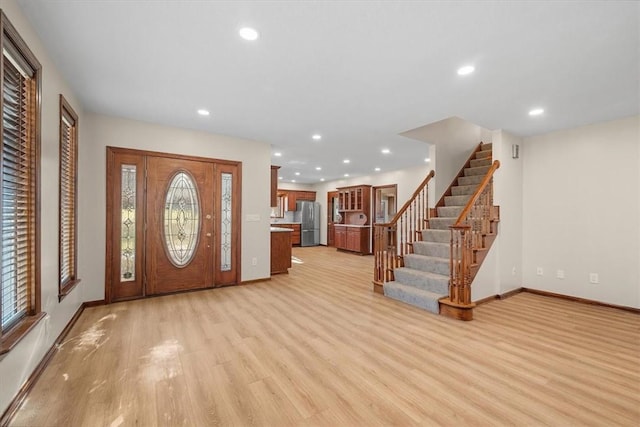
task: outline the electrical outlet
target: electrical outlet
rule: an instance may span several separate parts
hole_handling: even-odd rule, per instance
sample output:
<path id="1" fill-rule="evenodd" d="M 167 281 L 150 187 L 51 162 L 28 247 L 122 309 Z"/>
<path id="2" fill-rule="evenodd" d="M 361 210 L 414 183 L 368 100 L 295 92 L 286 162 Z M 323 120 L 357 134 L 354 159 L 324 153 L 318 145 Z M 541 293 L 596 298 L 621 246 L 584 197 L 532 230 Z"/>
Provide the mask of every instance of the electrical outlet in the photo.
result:
<path id="1" fill-rule="evenodd" d="M 565 275 L 564 270 L 557 270 L 557 275 L 555 276 L 559 279 L 564 279 L 565 277 Z"/>
<path id="2" fill-rule="evenodd" d="M 599 282 L 599 275 L 596 273 L 590 273 L 589 275 L 589 279 L 590 283 L 594 284 L 598 284 Z"/>
<path id="3" fill-rule="evenodd" d="M 543 273 L 543 268 L 541 267 L 537 267 L 536 272 L 537 275 L 542 276 L 543 276 L 544 272 Z"/>
<path id="4" fill-rule="evenodd" d="M 253 257 L 252 260 L 252 264 L 253 266 L 257 266 L 258 262 L 258 259 L 255 257 Z"/>

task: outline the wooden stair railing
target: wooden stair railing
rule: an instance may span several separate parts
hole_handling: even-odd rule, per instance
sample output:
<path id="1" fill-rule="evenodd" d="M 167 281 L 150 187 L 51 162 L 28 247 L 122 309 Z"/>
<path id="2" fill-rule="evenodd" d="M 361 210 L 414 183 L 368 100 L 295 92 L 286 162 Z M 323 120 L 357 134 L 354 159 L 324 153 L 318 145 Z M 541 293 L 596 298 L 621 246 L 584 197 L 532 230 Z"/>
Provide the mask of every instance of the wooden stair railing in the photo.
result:
<path id="1" fill-rule="evenodd" d="M 374 223 L 374 278 L 373 283 L 375 292 L 382 293 L 384 283 L 394 280 L 394 268 L 402 267 L 404 255 L 412 252 L 412 244 L 417 238 L 419 232 L 423 229 L 429 215 L 428 198 L 428 183 L 435 175 L 433 169 L 417 188 L 411 197 L 396 214 L 389 223 Z"/>
<path id="2" fill-rule="evenodd" d="M 481 249 L 484 255 L 495 239 L 497 231 L 496 225 L 499 219 L 499 208 L 493 205 L 493 175 L 500 166 L 500 162 L 495 160 L 478 187 L 459 216 L 455 224 L 451 226 L 450 271 L 449 298 L 440 299 L 440 311 L 443 315 L 463 320 L 472 320 L 474 304 L 471 300 L 471 284 L 478 270 L 479 264 L 483 261 L 478 257 Z"/>

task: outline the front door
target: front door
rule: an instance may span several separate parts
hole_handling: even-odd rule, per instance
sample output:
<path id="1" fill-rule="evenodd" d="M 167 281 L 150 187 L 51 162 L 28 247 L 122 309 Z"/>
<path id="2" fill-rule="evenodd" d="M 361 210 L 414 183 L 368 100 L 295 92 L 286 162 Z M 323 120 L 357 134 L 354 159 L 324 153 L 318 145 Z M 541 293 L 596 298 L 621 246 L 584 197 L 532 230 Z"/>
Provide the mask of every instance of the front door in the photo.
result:
<path id="1" fill-rule="evenodd" d="M 149 157 L 147 163 L 146 252 L 146 291 L 150 295 L 209 287 L 213 286 L 213 262 L 214 258 L 213 231 L 214 196 L 213 175 L 213 163 L 160 157 Z"/>
<path id="2" fill-rule="evenodd" d="M 108 302 L 187 290 L 200 289 L 240 283 L 240 184 L 241 164 L 236 162 L 107 147 L 107 231 L 106 298 Z"/>

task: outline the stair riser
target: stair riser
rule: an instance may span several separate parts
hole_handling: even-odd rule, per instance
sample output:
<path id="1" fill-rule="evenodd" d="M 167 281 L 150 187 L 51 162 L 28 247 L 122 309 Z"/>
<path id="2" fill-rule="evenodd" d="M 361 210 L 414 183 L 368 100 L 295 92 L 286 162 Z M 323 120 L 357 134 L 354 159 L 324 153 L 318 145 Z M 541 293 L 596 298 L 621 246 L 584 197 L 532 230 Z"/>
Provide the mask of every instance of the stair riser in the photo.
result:
<path id="1" fill-rule="evenodd" d="M 461 206 L 451 206 L 445 207 L 447 206 L 443 207 L 438 207 L 437 210 L 437 216 L 443 218 L 458 218 L 460 214 L 464 208 Z"/>
<path id="2" fill-rule="evenodd" d="M 445 243 L 449 244 L 451 240 L 451 235 L 449 230 L 439 230 L 432 229 L 428 230 L 422 230 L 422 241 L 441 243 Z"/>
<path id="3" fill-rule="evenodd" d="M 424 257 L 417 255 L 419 256 L 405 256 L 404 260 L 405 262 L 405 267 L 406 267 L 422 271 L 434 273 L 449 276 L 450 272 L 449 260 L 442 258 L 428 258 Z"/>
<path id="4" fill-rule="evenodd" d="M 450 244 L 437 244 L 425 242 L 414 242 L 413 247 L 415 255 L 416 254 L 428 256 L 444 258 L 448 259 L 450 256 Z"/>
<path id="5" fill-rule="evenodd" d="M 474 176 L 462 177 L 458 178 L 457 186 L 461 186 L 472 185 L 476 185 L 476 186 L 482 182 L 483 176 Z"/>
<path id="6" fill-rule="evenodd" d="M 445 276 L 441 279 L 435 279 L 418 274 L 412 274 L 412 271 L 405 268 L 395 269 L 394 275 L 396 281 L 406 285 L 416 287 L 416 288 L 439 294 L 448 294 L 448 284 L 449 280 L 448 276 Z"/>
<path id="7" fill-rule="evenodd" d="M 459 196 L 445 196 L 445 205 L 448 206 L 465 206 L 469 199 L 470 199 L 471 195 L 463 195 Z"/>
<path id="8" fill-rule="evenodd" d="M 471 195 L 474 193 L 478 186 L 476 185 L 469 185 L 465 186 L 455 186 L 451 188 L 451 191 L 453 196 L 464 195 Z"/>
<path id="9" fill-rule="evenodd" d="M 481 151 L 477 152 L 475 156 L 477 160 L 478 159 L 491 158 L 492 156 L 492 151 L 490 150 L 486 150 L 488 151 Z"/>
<path id="10" fill-rule="evenodd" d="M 449 230 L 449 226 L 453 225 L 456 221 L 458 217 L 454 218 L 431 218 L 429 221 L 429 225 L 431 229 L 445 230 Z"/>
<path id="11" fill-rule="evenodd" d="M 480 175 L 485 176 L 489 169 L 489 167 L 484 166 L 482 167 L 478 167 L 466 168 L 464 171 L 464 175 L 467 176 L 475 176 Z"/>
<path id="12" fill-rule="evenodd" d="M 484 158 L 480 159 L 474 159 L 470 161 L 470 166 L 473 167 L 490 166 L 491 164 L 491 158 Z"/>
<path id="13" fill-rule="evenodd" d="M 394 288 L 389 288 L 385 285 L 384 291 L 384 295 L 397 300 L 420 308 L 435 314 L 439 314 L 439 303 L 437 299 L 432 299 L 410 294 L 404 292 L 400 289 Z"/>

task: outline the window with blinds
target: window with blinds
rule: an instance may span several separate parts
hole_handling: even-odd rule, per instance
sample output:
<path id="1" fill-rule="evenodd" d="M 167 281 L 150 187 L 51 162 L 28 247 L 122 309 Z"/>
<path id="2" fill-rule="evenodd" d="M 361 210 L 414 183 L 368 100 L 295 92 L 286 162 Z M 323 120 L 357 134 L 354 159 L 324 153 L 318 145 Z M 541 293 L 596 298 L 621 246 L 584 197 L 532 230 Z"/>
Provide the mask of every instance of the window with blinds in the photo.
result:
<path id="1" fill-rule="evenodd" d="M 2 120 L 1 124 L 2 140 L 0 200 L 1 232 L 1 282 L 0 321 L 2 337 L 25 319 L 40 313 L 40 295 L 38 271 L 39 255 L 38 207 L 39 129 L 39 107 L 40 65 L 11 25 L 3 13 L 1 17 L 2 37 L 2 69 L 1 102 Z"/>
<path id="2" fill-rule="evenodd" d="M 59 299 L 63 299 L 79 281 L 77 277 L 77 213 L 77 162 L 78 134 L 77 129 L 78 119 L 77 115 L 62 95 L 60 95 L 60 156 L 59 229 Z"/>

